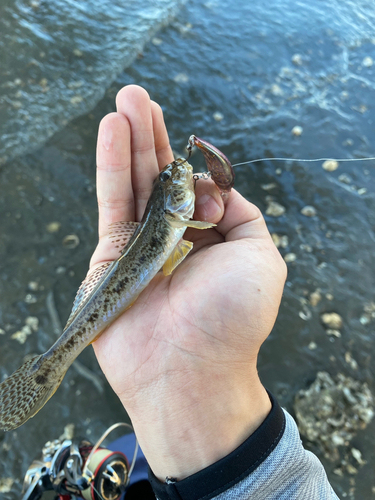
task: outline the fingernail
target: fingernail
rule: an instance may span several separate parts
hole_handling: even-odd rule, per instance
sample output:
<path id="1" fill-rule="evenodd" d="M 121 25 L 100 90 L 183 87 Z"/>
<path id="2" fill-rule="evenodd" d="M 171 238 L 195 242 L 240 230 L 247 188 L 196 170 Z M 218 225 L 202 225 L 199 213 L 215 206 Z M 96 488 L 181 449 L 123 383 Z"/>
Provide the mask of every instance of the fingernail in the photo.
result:
<path id="1" fill-rule="evenodd" d="M 113 133 L 112 129 L 107 127 L 108 128 L 104 128 L 103 133 L 102 139 L 102 143 L 104 147 L 108 152 L 112 144 Z"/>
<path id="2" fill-rule="evenodd" d="M 217 220 L 221 215 L 221 208 L 216 201 L 215 198 L 207 194 L 203 194 L 203 195 L 199 197 L 196 201 L 196 207 L 199 212 L 199 218 L 204 221 L 210 221 Z"/>

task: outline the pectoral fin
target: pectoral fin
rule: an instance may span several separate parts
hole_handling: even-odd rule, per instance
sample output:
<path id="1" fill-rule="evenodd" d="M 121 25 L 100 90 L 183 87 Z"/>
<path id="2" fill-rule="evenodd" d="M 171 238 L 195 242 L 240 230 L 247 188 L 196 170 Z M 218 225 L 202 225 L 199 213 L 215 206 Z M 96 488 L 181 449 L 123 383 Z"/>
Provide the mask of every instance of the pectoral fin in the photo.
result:
<path id="1" fill-rule="evenodd" d="M 171 215 L 169 214 L 165 214 L 166 219 L 172 227 L 176 228 L 193 227 L 191 228 L 202 229 L 206 229 L 211 228 L 216 226 L 216 224 L 211 223 L 207 222 L 191 220 L 183 220 L 175 218 Z"/>
<path id="2" fill-rule="evenodd" d="M 189 241 L 181 239 L 180 241 L 168 259 L 165 263 L 163 267 L 163 272 L 165 276 L 170 275 L 177 266 L 181 263 L 191 250 L 193 247 L 193 243 Z"/>

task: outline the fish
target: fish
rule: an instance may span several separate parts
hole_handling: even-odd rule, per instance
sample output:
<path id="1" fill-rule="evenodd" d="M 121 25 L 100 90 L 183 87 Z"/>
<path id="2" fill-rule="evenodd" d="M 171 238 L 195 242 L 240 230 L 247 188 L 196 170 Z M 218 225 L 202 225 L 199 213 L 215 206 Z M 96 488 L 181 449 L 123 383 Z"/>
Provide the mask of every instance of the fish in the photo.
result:
<path id="1" fill-rule="evenodd" d="M 208 222 L 191 220 L 194 212 L 195 198 L 193 168 L 184 158 L 178 158 L 164 168 L 156 177 L 141 223 L 122 221 L 114 224 L 113 240 L 123 246 L 120 256 L 117 260 L 102 265 L 92 272 L 82 283 L 77 293 L 70 316 L 62 334 L 49 350 L 28 360 L 10 376 L 0 384 L 0 428 L 6 431 L 12 430 L 22 425 L 39 411 L 53 395 L 61 383 L 69 367 L 81 352 L 101 335 L 105 329 L 131 306 L 160 270 L 167 276 L 181 263 L 193 248 L 193 243 L 182 238 L 186 228 L 208 229 L 216 225 Z"/>

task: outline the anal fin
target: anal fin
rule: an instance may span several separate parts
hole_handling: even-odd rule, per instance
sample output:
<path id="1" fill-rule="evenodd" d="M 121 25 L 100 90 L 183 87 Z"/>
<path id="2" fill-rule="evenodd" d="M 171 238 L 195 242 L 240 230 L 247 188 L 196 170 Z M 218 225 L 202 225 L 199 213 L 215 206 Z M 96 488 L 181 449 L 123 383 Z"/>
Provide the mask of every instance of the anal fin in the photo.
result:
<path id="1" fill-rule="evenodd" d="M 173 271 L 184 259 L 193 248 L 193 243 L 189 241 L 181 239 L 166 262 L 163 267 L 163 272 L 165 276 L 170 275 Z"/>

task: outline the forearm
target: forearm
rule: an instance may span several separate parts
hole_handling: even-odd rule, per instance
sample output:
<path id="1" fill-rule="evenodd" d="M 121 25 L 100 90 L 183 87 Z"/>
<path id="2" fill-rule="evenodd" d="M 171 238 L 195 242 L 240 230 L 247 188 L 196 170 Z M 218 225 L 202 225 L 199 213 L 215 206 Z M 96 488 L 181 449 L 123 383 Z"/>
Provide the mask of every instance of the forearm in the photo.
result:
<path id="1" fill-rule="evenodd" d="M 337 496 L 330 485 L 323 467 L 317 457 L 303 448 L 296 424 L 290 415 L 281 409 L 274 399 L 272 410 L 259 428 L 242 444 L 231 453 L 207 468 L 181 481 L 165 483 L 158 480 L 150 470 L 149 479 L 158 500 L 208 500 L 212 499 L 219 500 L 298 500 L 302 499 L 315 500 L 338 500 Z"/>
<path id="2" fill-rule="evenodd" d="M 188 376 L 173 374 L 173 382 L 160 382 L 141 398 L 145 406 L 126 405 L 142 449 L 155 476 L 162 481 L 169 477 L 181 480 L 209 466 L 229 454 L 244 442 L 261 424 L 270 412 L 271 406 L 269 396 L 261 384 L 255 369 L 240 380 L 234 376 L 230 379 L 225 375 L 216 374 L 210 377 L 201 376 L 188 381 Z"/>

